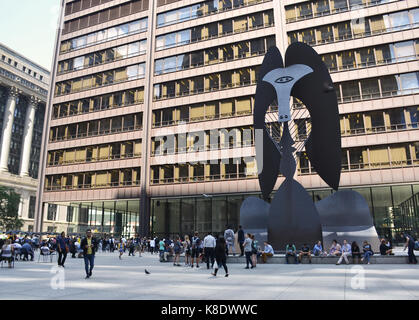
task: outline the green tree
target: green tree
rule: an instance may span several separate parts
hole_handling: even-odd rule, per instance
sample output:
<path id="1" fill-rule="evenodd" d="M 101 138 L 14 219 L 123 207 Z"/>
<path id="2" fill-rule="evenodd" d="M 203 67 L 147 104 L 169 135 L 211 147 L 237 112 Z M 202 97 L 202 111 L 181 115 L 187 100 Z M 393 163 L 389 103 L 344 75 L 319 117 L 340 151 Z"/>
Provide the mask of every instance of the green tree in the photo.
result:
<path id="1" fill-rule="evenodd" d="M 0 228 L 5 231 L 14 230 L 19 230 L 23 226 L 23 222 L 18 216 L 19 205 L 21 200 L 20 195 L 11 188 L 0 186 Z"/>

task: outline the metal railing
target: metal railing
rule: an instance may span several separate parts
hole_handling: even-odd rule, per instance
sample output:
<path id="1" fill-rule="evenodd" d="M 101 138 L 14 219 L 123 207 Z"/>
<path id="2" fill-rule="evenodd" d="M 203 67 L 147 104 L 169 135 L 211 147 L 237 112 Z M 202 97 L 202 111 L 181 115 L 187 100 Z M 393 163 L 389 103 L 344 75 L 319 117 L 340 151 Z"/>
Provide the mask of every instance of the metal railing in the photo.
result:
<path id="1" fill-rule="evenodd" d="M 229 31 L 227 32 L 223 32 L 220 34 L 216 34 L 211 36 L 207 36 L 199 38 L 186 40 L 175 43 L 176 44 L 157 46 L 156 44 L 156 49 L 154 50 L 158 51 L 167 49 L 183 45 L 186 45 L 208 40 L 222 37 L 234 34 L 238 34 L 249 31 L 266 28 L 274 26 L 274 23 L 264 23 L 264 24 L 252 26 L 248 26 L 248 27 Z"/>
<path id="2" fill-rule="evenodd" d="M 403 160 L 387 162 L 362 163 L 342 164 L 342 172 L 349 171 L 364 171 L 381 169 L 396 168 L 407 168 L 419 166 L 419 159 L 413 160 Z M 298 174 L 302 175 L 311 174 L 316 174 L 314 167 L 302 167 L 298 169 Z"/>
<path id="3" fill-rule="evenodd" d="M 196 145 L 187 147 L 167 148 L 160 150 L 155 150 L 151 152 L 151 156 L 171 155 L 176 154 L 180 154 L 196 152 L 202 152 L 218 150 L 224 150 L 254 146 L 254 141 L 245 140 L 245 141 L 233 143 L 226 143 L 225 145 L 221 145 L 221 147 L 219 143 L 214 144 L 200 145 Z"/>
<path id="4" fill-rule="evenodd" d="M 385 1 L 378 0 L 376 1 L 371 1 L 367 3 L 363 4 L 348 5 L 350 6 L 348 7 L 336 8 L 331 10 L 330 8 L 317 12 L 313 12 L 309 14 L 305 15 L 303 15 L 293 18 L 287 18 L 286 21 L 287 25 L 289 23 L 305 20 L 312 19 L 317 17 L 321 17 L 344 12 L 361 9 L 361 8 L 365 8 L 393 2 L 397 1 L 401 1 L 399 0 Z"/>
<path id="5" fill-rule="evenodd" d="M 127 132 L 136 130 L 140 130 L 142 129 L 142 125 L 134 125 L 136 126 L 131 126 L 123 128 L 108 129 L 102 130 L 97 130 L 89 132 L 80 133 L 72 134 L 65 136 L 60 136 L 50 139 L 49 140 L 50 143 L 55 142 L 64 141 L 83 138 L 90 137 L 100 136 L 117 133 Z"/>
<path id="6" fill-rule="evenodd" d="M 209 175 L 205 176 L 183 177 L 176 178 L 170 177 L 172 178 L 151 179 L 151 184 L 153 185 L 170 184 L 183 183 L 206 182 L 221 180 L 234 180 L 249 179 L 253 179 L 257 177 L 257 173 L 247 174 L 243 172 L 239 172 L 237 173 L 223 174 Z"/>
<path id="7" fill-rule="evenodd" d="M 172 98 L 181 97 L 197 94 L 212 92 L 218 91 L 235 88 L 249 86 L 254 85 L 258 82 L 256 81 L 258 80 L 254 79 L 252 80 L 237 82 L 226 83 L 220 82 L 218 87 L 197 87 L 196 89 L 187 91 L 179 92 L 178 93 L 174 92 L 162 95 L 158 97 L 154 96 L 154 101 L 158 101 Z"/>
<path id="8" fill-rule="evenodd" d="M 116 154 L 107 156 L 87 157 L 84 159 L 65 160 L 51 161 L 48 163 L 48 167 L 60 166 L 65 165 L 77 164 L 92 163 L 105 161 L 120 160 L 128 159 L 137 158 L 141 157 L 141 151 L 140 153 L 136 153 Z"/>
<path id="9" fill-rule="evenodd" d="M 136 100 L 130 101 L 123 103 L 117 103 L 105 105 L 102 105 L 98 107 L 93 107 L 92 111 L 89 106 L 88 110 L 84 110 L 81 107 L 79 111 L 78 109 L 77 112 L 71 112 L 71 109 L 68 114 L 55 116 L 53 112 L 52 117 L 52 119 L 57 119 L 69 117 L 71 116 L 84 114 L 97 112 L 110 109 L 129 106 L 137 104 L 141 104 L 144 103 L 144 99 L 138 99 Z"/>
<path id="10" fill-rule="evenodd" d="M 271 0 L 246 0 L 248 1 L 243 1 L 243 4 L 235 5 L 232 2 L 231 7 L 224 7 L 220 9 L 212 10 L 205 13 L 193 15 L 184 18 L 173 20 L 169 22 L 165 23 L 157 24 L 157 28 L 159 28 L 186 21 L 208 16 L 220 13 L 245 7 L 253 5 L 260 3 L 269 2 L 273 1 Z"/>
<path id="11" fill-rule="evenodd" d="M 137 186 L 141 185 L 140 184 L 140 179 L 135 181 L 110 182 L 99 184 L 94 183 L 90 184 L 65 185 L 56 185 L 54 184 L 49 186 L 45 186 L 44 190 L 47 191 L 59 191 L 74 190 L 78 190 L 83 189 L 81 190 L 90 189 L 112 188 L 122 187 Z"/>

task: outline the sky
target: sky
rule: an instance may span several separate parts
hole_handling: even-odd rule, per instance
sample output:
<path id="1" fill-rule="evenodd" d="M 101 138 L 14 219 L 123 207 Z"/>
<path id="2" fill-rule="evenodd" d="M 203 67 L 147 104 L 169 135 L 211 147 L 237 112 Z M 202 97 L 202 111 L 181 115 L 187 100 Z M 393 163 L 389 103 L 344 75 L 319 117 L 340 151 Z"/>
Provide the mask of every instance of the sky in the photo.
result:
<path id="1" fill-rule="evenodd" d="M 2 18 L 0 20 L 0 42 L 10 48 L 50 71 L 52 61 L 57 24 L 57 20 L 59 16 L 60 4 L 61 0 L 16 0 L 10 1 L 0 0 L 0 10 Z"/>

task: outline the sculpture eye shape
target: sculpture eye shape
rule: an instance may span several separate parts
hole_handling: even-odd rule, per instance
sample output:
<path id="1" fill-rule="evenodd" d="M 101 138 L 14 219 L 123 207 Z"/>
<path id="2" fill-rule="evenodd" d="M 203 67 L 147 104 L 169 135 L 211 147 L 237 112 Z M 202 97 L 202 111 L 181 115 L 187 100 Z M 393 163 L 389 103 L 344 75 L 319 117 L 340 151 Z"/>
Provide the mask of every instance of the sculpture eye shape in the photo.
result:
<path id="1" fill-rule="evenodd" d="M 294 80 L 294 78 L 290 76 L 282 76 L 275 80 L 275 83 L 287 83 L 293 80 Z"/>

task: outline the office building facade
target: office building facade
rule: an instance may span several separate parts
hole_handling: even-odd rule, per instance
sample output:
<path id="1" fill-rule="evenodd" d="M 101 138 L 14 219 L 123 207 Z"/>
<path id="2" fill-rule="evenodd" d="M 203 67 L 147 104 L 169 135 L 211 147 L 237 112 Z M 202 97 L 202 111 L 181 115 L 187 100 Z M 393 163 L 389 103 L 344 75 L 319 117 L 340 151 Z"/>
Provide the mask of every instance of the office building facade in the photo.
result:
<path id="1" fill-rule="evenodd" d="M 38 184 L 39 163 L 42 140 L 44 116 L 49 84 L 49 72 L 45 69 L 4 45 L 0 43 L 0 125 L 1 138 L 0 161 L 0 185 L 11 188 L 20 195 L 19 216 L 23 223 L 22 230 L 29 231 L 33 230 L 34 226 L 36 199 Z"/>
<path id="2" fill-rule="evenodd" d="M 228 225 L 238 227 L 240 205 L 247 196 L 260 196 L 255 157 L 252 109 L 259 68 L 268 48 L 276 45 L 283 54 L 290 43 L 301 41 L 311 45 L 321 56 L 331 73 L 338 97 L 343 150 L 341 188 L 353 188 L 368 200 L 379 234 L 395 238 L 399 231 L 418 228 L 418 208 L 415 195 L 419 190 L 418 97 L 419 87 L 418 43 L 419 6 L 415 0 L 389 1 L 341 0 L 301 1 L 253 0 L 171 1 L 79 0 L 63 1 L 62 20 L 63 29 L 58 33 L 49 110 L 48 137 L 45 141 L 45 158 L 37 220 L 39 230 L 65 230 L 78 232 L 90 227 L 100 232 L 131 235 L 136 231 L 146 234 L 172 235 L 189 233 L 194 230 L 220 232 Z M 332 192 L 313 170 L 302 148 L 296 156 L 298 164 L 297 180 L 308 189 L 315 201 L 328 195 Z M 294 138 L 299 144 L 310 132 L 309 112 L 297 101 L 292 102 Z M 272 105 L 267 119 L 274 120 L 276 108 Z M 284 180 L 279 175 L 275 189 Z"/>

